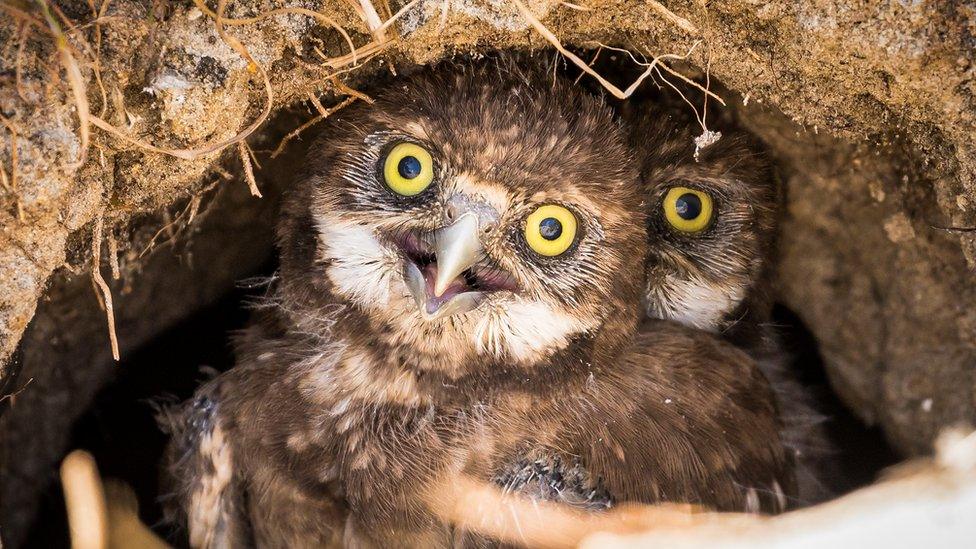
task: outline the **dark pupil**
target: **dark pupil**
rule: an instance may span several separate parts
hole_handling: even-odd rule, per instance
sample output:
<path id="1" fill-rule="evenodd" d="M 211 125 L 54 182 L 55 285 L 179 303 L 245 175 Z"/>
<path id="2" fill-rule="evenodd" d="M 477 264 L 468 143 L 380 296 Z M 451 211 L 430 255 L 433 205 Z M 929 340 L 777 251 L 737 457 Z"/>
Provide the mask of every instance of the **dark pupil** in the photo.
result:
<path id="1" fill-rule="evenodd" d="M 398 166 L 398 172 L 400 176 L 406 179 L 413 179 L 420 175 L 422 168 L 420 161 L 415 156 L 406 156 L 399 161 Z"/>
<path id="2" fill-rule="evenodd" d="M 562 224 L 556 218 L 544 218 L 540 224 L 540 233 L 543 238 L 550 241 L 558 239 L 562 232 Z"/>
<path id="3" fill-rule="evenodd" d="M 678 216 L 685 220 L 693 220 L 699 217 L 702 210 L 702 206 L 700 198 L 696 195 L 691 193 L 687 193 L 680 196 L 677 200 L 675 206 Z"/>

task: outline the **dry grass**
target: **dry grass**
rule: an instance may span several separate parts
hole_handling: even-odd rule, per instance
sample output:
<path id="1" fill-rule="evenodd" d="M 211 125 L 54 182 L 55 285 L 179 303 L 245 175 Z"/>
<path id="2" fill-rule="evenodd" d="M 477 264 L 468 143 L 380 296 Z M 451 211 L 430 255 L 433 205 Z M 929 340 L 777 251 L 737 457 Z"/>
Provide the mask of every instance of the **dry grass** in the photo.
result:
<path id="1" fill-rule="evenodd" d="M 366 94 L 358 90 L 351 88 L 336 77 L 332 77 L 331 81 L 337 90 L 341 93 L 346 95 L 363 101 L 369 104 L 373 104 L 374 100 Z M 321 113 L 323 112 L 322 105 L 316 101 L 316 108 Z"/>
<path id="2" fill-rule="evenodd" d="M 592 66 L 564 47 L 558 37 L 535 16 L 521 0 L 511 0 L 513 4 L 526 21 L 531 26 L 564 57 L 586 73 L 594 78 L 608 91 L 617 98 L 622 100 L 630 97 L 646 79 L 656 73 L 663 79 L 660 72 L 660 68 L 702 91 L 707 95 L 725 105 L 722 99 L 699 84 L 689 79 L 666 65 L 665 60 L 686 60 L 698 45 L 697 41 L 685 55 L 671 54 L 656 55 L 649 63 L 639 63 L 646 68 L 626 89 L 621 89 L 594 70 Z M 612 48 L 601 44 L 601 47 L 621 51 L 628 54 L 636 63 L 637 61 L 629 51 L 618 48 Z"/>
<path id="3" fill-rule="evenodd" d="M 48 4 L 46 0 L 40 2 L 41 10 L 55 43 L 72 95 L 79 119 L 79 136 L 81 143 L 80 157 L 73 163 L 69 164 L 69 169 L 78 169 L 86 162 L 88 149 L 90 141 L 90 114 L 84 78 L 74 52 L 59 24 L 52 14 Z"/>
<path id="4" fill-rule="evenodd" d="M 354 97 L 348 97 L 336 105 L 327 109 L 322 106 L 320 102 L 316 99 L 314 103 L 320 114 L 304 123 L 284 136 L 276 148 L 271 154 L 271 158 L 276 158 L 283 152 L 289 142 L 299 136 L 303 131 L 316 124 L 325 120 L 332 114 L 354 102 L 358 98 Z"/>
<path id="5" fill-rule="evenodd" d="M 384 31 L 397 21 L 401 17 L 410 10 L 421 1 L 419 0 L 412 0 L 405 5 L 387 20 L 381 24 L 378 30 Z"/>
<path id="6" fill-rule="evenodd" d="M 384 21 L 371 0 L 346 0 L 362 21 L 374 40 L 357 48 L 349 34 L 337 21 L 325 14 L 305 8 L 291 7 L 276 8 L 248 18 L 231 18 L 224 16 L 228 0 L 218 0 L 216 10 L 210 9 L 203 0 L 193 0 L 195 6 L 213 21 L 220 39 L 248 62 L 248 70 L 261 81 L 266 97 L 258 115 L 247 127 L 228 138 L 195 147 L 177 148 L 161 147 L 129 134 L 106 121 L 107 95 L 102 81 L 100 56 L 101 40 L 100 26 L 105 19 L 110 0 L 103 0 L 97 8 L 93 0 L 87 0 L 93 15 L 96 39 L 94 49 L 89 47 L 76 27 L 59 12 L 60 22 L 52 13 L 48 0 L 36 0 L 44 21 L 12 3 L 3 6 L 22 21 L 16 76 L 20 83 L 19 62 L 29 27 L 46 22 L 47 31 L 54 40 L 79 117 L 79 136 L 82 143 L 80 158 L 70 166 L 77 169 L 85 161 L 90 139 L 89 126 L 94 126 L 128 144 L 147 151 L 187 160 L 194 160 L 220 151 L 229 146 L 237 144 L 252 134 L 267 120 L 274 105 L 274 92 L 266 70 L 256 61 L 242 42 L 228 33 L 225 27 L 252 25 L 273 17 L 288 15 L 301 15 L 309 17 L 337 31 L 350 49 L 348 54 L 330 58 L 316 48 L 322 64 L 314 67 L 330 69 L 327 79 L 355 69 L 363 61 L 384 51 L 397 38 L 390 38 L 387 32 L 393 23 L 418 4 L 419 0 L 412 0 Z M 724 104 L 720 98 L 668 66 L 664 61 L 686 59 L 691 52 L 683 56 L 671 54 L 655 56 L 638 78 L 625 89 L 621 89 L 596 72 L 592 67 L 562 45 L 561 41 L 535 16 L 521 0 L 511 0 L 526 21 L 562 55 L 595 79 L 616 97 L 624 99 L 632 95 L 644 80 L 655 74 L 669 84 L 662 74 L 662 70 L 694 87 L 698 87 L 714 99 Z M 89 54 L 94 77 L 102 99 L 98 115 L 90 113 L 85 84 L 77 52 L 69 43 L 62 29 L 62 23 L 70 26 L 76 35 L 81 36 L 84 48 Z M 658 2 L 650 1 L 651 9 L 689 34 L 698 34 L 698 29 L 687 20 L 675 14 Z M 568 2 L 560 2 L 571 10 L 586 10 L 590 8 Z M 442 4 L 442 19 L 446 18 L 449 2 Z M 384 2 L 381 7 L 385 13 L 391 12 L 388 3 Z"/>
<path id="7" fill-rule="evenodd" d="M 101 25 L 111 1 L 112 0 L 103 0 L 100 6 L 97 10 L 92 0 L 88 0 L 94 17 L 95 39 L 93 66 L 94 77 L 99 88 L 101 103 L 98 116 L 104 118 L 108 105 L 107 94 L 101 76 L 101 63 L 102 29 Z"/>
<path id="8" fill-rule="evenodd" d="M 573 10 L 580 11 L 591 11 L 591 8 L 568 2 L 561 0 L 558 2 L 563 6 Z"/>
<path id="9" fill-rule="evenodd" d="M 363 0 L 357 7 L 367 20 L 368 29 L 378 38 L 375 42 L 367 44 L 363 53 L 358 50 L 347 31 L 333 19 L 324 14 L 303 8 L 282 8 L 270 10 L 255 17 L 238 19 L 223 17 L 228 0 L 218 0 L 216 12 L 212 10 L 201 0 L 194 0 L 194 5 L 213 20 L 220 39 L 248 62 L 248 71 L 261 81 L 265 94 L 265 100 L 258 115 L 248 126 L 231 137 L 215 142 L 194 147 L 180 148 L 161 147 L 129 134 L 105 120 L 108 100 L 101 76 L 100 48 L 101 44 L 100 29 L 110 0 L 103 0 L 97 10 L 90 0 L 89 4 L 95 17 L 94 24 L 97 38 L 94 51 L 85 44 L 102 100 L 98 115 L 91 114 L 87 98 L 87 90 L 78 53 L 71 45 L 62 29 L 62 23 L 74 26 L 59 11 L 60 23 L 52 11 L 52 5 L 46 0 L 36 0 L 43 20 L 30 13 L 26 4 L 15 2 L 0 4 L 3 8 L 21 21 L 20 42 L 16 59 L 15 78 L 22 95 L 20 63 L 30 27 L 44 28 L 54 41 L 79 118 L 79 137 L 82 144 L 80 157 L 68 167 L 75 170 L 85 163 L 90 141 L 90 125 L 98 128 L 119 140 L 143 150 L 187 160 L 194 160 L 220 151 L 229 146 L 239 143 L 255 132 L 267 119 L 274 104 L 274 92 L 266 70 L 257 62 L 243 43 L 226 31 L 226 26 L 252 25 L 272 17 L 294 14 L 308 16 L 336 30 L 349 46 L 350 54 L 323 60 L 323 65 L 333 70 L 356 64 L 382 50 L 379 45 L 387 41 L 385 31 L 396 18 L 402 15 L 404 9 L 385 23 L 375 20 L 378 16 L 368 0 Z"/>
<path id="10" fill-rule="evenodd" d="M 361 16 L 365 22 L 370 33 L 375 40 L 381 43 L 387 41 L 385 29 L 377 11 L 370 0 L 359 0 L 359 4 L 360 10 L 358 10 Z"/>
<path id="11" fill-rule="evenodd" d="M 29 35 L 30 25 L 24 21 L 20 26 L 18 33 L 18 47 L 15 59 L 15 84 L 18 95 L 24 102 L 28 101 L 27 97 L 24 91 L 23 84 L 22 70 L 23 62 L 23 54 Z"/>
<path id="12" fill-rule="evenodd" d="M 9 179 L 6 171 L 0 164 L 0 183 L 8 193 L 12 194 L 14 200 L 17 218 L 22 222 L 26 220 L 25 216 L 18 192 L 18 131 L 15 125 L 0 113 L 0 122 L 6 128 L 10 135 L 11 162 Z"/>
<path id="13" fill-rule="evenodd" d="M 156 248 L 175 242 L 178 236 L 191 226 L 194 221 L 205 216 L 209 211 L 208 207 L 213 201 L 209 201 L 201 210 L 203 198 L 221 183 L 221 179 L 209 183 L 194 194 L 175 216 L 171 215 L 168 209 L 162 211 L 163 225 L 153 235 L 137 257 L 141 258 Z M 214 168 L 226 182 L 234 179 L 231 175 L 219 168 Z M 160 243 L 160 237 L 165 234 L 166 239 Z"/>
<path id="14" fill-rule="evenodd" d="M 356 48 L 348 32 L 333 19 L 319 12 L 303 8 L 291 8 L 287 7 L 270 10 L 254 17 L 246 18 L 230 18 L 220 17 L 221 24 L 232 26 L 244 26 L 256 24 L 266 19 L 282 15 L 294 14 L 303 15 L 317 20 L 336 30 L 347 44 L 355 60 Z M 205 14 L 215 20 L 218 18 L 218 14 L 207 7 L 202 1 L 194 0 L 195 5 Z"/>
<path id="15" fill-rule="evenodd" d="M 10 402 L 10 406 L 13 407 L 16 405 L 16 401 L 19 395 L 25 391 L 33 382 L 35 378 L 29 378 L 20 388 L 13 391 L 7 394 L 0 395 L 0 403 L 9 400 Z"/>

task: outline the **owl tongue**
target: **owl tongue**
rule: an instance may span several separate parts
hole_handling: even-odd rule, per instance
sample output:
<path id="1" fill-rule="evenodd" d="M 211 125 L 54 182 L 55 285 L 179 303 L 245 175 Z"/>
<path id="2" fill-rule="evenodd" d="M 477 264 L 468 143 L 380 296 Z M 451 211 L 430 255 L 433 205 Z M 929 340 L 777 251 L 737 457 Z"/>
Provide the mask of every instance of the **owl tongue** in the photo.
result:
<path id="1" fill-rule="evenodd" d="M 465 280 L 464 275 L 454 278 L 441 296 L 436 296 L 434 288 L 437 272 L 437 262 L 432 262 L 423 266 L 422 272 L 425 283 L 426 302 L 425 306 L 427 314 L 433 314 L 453 297 L 471 289 Z"/>

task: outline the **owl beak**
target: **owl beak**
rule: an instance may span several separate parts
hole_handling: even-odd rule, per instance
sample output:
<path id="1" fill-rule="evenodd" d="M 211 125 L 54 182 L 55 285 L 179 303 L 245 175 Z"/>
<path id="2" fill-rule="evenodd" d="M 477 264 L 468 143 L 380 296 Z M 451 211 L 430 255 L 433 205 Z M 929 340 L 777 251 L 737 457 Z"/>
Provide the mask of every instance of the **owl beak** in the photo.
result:
<path id="1" fill-rule="evenodd" d="M 466 289 L 467 285 L 460 276 L 483 258 L 484 251 L 479 238 L 479 219 L 475 213 L 466 213 L 457 219 L 454 223 L 435 232 L 431 242 L 435 261 L 421 268 L 413 261 L 406 261 L 404 276 L 409 290 L 417 304 L 423 318 L 430 320 L 451 316 L 473 310 L 485 299 L 485 292 Z"/>
<path id="2" fill-rule="evenodd" d="M 451 296 L 446 299 L 428 296 L 429 286 L 421 271 L 416 265 L 411 262 L 407 264 L 405 274 L 408 287 L 417 305 L 422 317 L 427 320 L 433 320 L 471 311 L 481 304 L 485 296 L 484 292 L 471 291 Z"/>
<path id="3" fill-rule="evenodd" d="M 437 264 L 437 272 L 434 283 L 434 295 L 439 298 L 445 293 L 454 280 L 482 258 L 484 251 L 479 235 L 479 220 L 476 214 L 469 212 L 462 215 L 451 225 L 438 230 L 434 235 L 434 248 Z"/>

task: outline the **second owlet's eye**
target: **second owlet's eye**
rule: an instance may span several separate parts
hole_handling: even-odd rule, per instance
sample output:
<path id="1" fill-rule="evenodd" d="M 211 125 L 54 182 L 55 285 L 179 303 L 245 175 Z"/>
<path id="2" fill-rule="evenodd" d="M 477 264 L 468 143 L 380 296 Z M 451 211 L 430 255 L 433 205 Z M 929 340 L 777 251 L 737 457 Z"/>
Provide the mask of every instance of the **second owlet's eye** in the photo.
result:
<path id="1" fill-rule="evenodd" d="M 433 160 L 430 154 L 422 147 L 413 143 L 404 142 L 398 144 L 391 149 L 384 160 L 383 175 L 386 185 L 394 192 L 403 196 L 415 196 L 427 188 L 433 180 Z"/>
<path id="2" fill-rule="evenodd" d="M 706 193 L 686 187 L 673 187 L 668 192 L 663 201 L 663 206 L 665 217 L 669 224 L 679 231 L 687 233 L 697 233 L 706 229 L 711 223 L 713 216 L 713 203 L 711 197 Z"/>
<path id="3" fill-rule="evenodd" d="M 526 242 L 533 251 L 541 255 L 551 257 L 560 255 L 568 250 L 575 241 L 577 232 L 577 220 L 575 215 L 565 207 L 557 205 L 550 204 L 541 206 L 526 218 L 525 236 Z"/>

